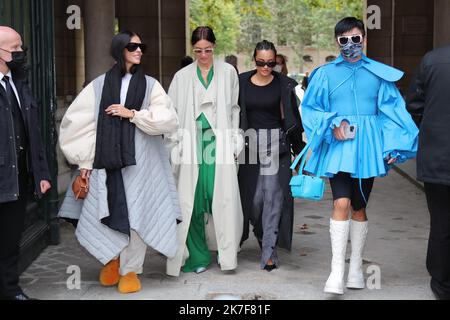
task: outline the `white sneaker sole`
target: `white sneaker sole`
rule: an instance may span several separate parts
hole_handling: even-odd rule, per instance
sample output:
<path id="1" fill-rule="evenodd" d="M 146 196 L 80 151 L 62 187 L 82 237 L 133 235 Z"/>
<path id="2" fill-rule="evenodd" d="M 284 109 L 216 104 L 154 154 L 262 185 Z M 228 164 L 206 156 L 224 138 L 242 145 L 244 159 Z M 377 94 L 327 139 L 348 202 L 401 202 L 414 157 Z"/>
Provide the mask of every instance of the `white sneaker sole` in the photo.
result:
<path id="1" fill-rule="evenodd" d="M 364 281 L 357 280 L 355 281 L 351 280 L 351 281 L 349 280 L 346 285 L 347 288 L 352 289 L 363 289 L 365 288 L 365 284 Z"/>
<path id="2" fill-rule="evenodd" d="M 208 269 L 204 267 L 200 267 L 196 269 L 195 272 L 197 274 L 199 274 L 204 272 Z"/>
<path id="3" fill-rule="evenodd" d="M 323 292 L 333 294 L 343 295 L 344 291 L 343 287 L 338 287 L 326 285 Z"/>

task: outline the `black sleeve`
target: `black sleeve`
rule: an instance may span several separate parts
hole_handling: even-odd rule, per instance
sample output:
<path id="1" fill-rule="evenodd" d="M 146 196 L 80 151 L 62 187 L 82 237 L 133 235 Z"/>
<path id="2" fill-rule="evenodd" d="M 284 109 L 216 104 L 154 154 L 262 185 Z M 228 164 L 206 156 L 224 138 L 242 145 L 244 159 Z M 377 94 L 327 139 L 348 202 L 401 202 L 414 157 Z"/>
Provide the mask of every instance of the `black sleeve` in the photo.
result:
<path id="1" fill-rule="evenodd" d="M 40 188 L 40 181 L 46 180 L 52 182 L 44 146 L 41 137 L 41 130 L 39 120 L 39 110 L 37 104 L 32 100 L 29 116 L 29 129 L 30 153 L 31 157 L 32 173 L 34 182 L 35 192 L 40 199 L 42 196 Z"/>
<path id="2" fill-rule="evenodd" d="M 292 108 L 293 108 L 293 112 L 296 124 L 296 126 L 288 133 L 291 144 L 291 148 L 294 154 L 297 155 L 301 152 L 306 145 L 303 140 L 303 134 L 304 130 L 299 110 L 298 100 L 295 93 L 295 89 L 293 89 L 290 96 Z"/>
<path id="3" fill-rule="evenodd" d="M 426 73 L 425 64 L 425 59 L 423 59 L 420 65 L 418 72 L 412 81 L 406 98 L 407 104 L 407 111 L 411 114 L 413 119 L 419 128 L 421 122 L 425 107 L 425 71 Z"/>

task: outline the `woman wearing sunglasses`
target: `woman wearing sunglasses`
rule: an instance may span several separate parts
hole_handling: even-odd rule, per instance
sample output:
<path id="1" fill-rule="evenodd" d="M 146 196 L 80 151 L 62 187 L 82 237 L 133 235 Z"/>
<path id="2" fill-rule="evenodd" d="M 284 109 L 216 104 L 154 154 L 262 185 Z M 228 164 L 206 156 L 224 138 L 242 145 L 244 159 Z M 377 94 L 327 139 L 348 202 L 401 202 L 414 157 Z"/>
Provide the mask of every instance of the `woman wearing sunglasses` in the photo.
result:
<path id="1" fill-rule="evenodd" d="M 175 104 L 180 121 L 180 133 L 169 137 L 172 154 L 172 164 L 178 180 L 178 188 L 183 216 L 183 222 L 178 225 L 180 246 L 176 257 L 167 261 L 167 274 L 178 277 L 181 269 L 185 272 L 203 273 L 211 263 L 211 250 L 218 251 L 217 261 L 223 271 L 233 270 L 237 268 L 237 258 L 242 230 L 242 210 L 240 201 L 235 160 L 243 141 L 239 134 L 238 77 L 233 65 L 214 59 L 214 49 L 216 40 L 213 30 L 208 27 L 199 27 L 193 32 L 191 42 L 195 56 L 195 62 L 176 73 L 169 89 L 169 95 Z"/>
<path id="2" fill-rule="evenodd" d="M 75 201 L 70 187 L 59 216 L 79 219 L 76 234 L 81 244 L 104 265 L 100 273 L 100 283 L 104 286 L 117 286 L 120 293 L 129 293 L 141 291 L 141 284 L 137 275 L 142 273 L 147 245 L 169 257 L 174 257 L 178 247 L 177 234 L 177 220 L 182 220 L 174 181 L 162 135 L 176 131 L 178 127 L 177 114 L 162 86 L 154 79 L 145 74 L 140 62 L 146 48 L 136 33 L 126 31 L 117 35 L 112 39 L 111 53 L 116 63 L 108 72 L 91 82 L 79 95 L 69 108 L 62 121 L 59 140 L 61 149 L 69 162 L 78 166 L 82 176 L 89 180 L 89 191 L 86 199 Z"/>
<path id="3" fill-rule="evenodd" d="M 368 230 L 366 208 L 375 178 L 385 176 L 393 162 L 401 163 L 416 155 L 418 129 L 406 110 L 404 100 L 394 83 L 403 77 L 403 72 L 370 59 L 363 54 L 365 34 L 364 23 L 356 18 L 349 17 L 342 20 L 336 25 L 335 34 L 341 53 L 337 59 L 315 70 L 310 77 L 310 82 L 302 104 L 303 123 L 308 138 L 315 141 L 312 155 L 304 169 L 314 175 L 329 177 L 334 201 L 334 207 L 330 222 L 330 231 L 332 252 L 331 273 L 325 285 L 324 291 L 328 293 L 343 294 L 346 250 L 349 233 L 351 242 L 351 258 L 346 288 L 363 289 L 365 285 L 362 267 L 362 257 Z"/>
<path id="4" fill-rule="evenodd" d="M 291 250 L 293 222 L 293 199 L 290 192 L 289 184 L 292 174 L 290 169 L 291 161 L 291 152 L 298 155 L 303 147 L 303 143 L 301 139 L 303 130 L 294 88 L 298 85 L 294 80 L 274 71 L 277 64 L 276 59 L 277 52 L 273 43 L 265 40 L 257 44 L 254 52 L 255 70 L 240 75 L 240 87 L 239 104 L 241 108 L 241 127 L 245 132 L 246 141 L 245 150 L 240 156 L 239 183 L 244 214 L 245 225 L 242 241 L 248 238 L 250 222 L 253 226 L 253 230 L 262 250 L 260 267 L 270 272 L 278 266 L 277 246 Z"/>

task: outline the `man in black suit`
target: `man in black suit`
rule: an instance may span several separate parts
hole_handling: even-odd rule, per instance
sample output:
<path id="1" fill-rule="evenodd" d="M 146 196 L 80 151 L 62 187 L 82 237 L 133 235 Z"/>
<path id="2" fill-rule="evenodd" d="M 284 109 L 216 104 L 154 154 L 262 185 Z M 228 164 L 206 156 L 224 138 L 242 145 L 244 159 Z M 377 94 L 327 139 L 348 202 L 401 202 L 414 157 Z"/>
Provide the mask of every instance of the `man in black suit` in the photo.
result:
<path id="1" fill-rule="evenodd" d="M 0 26 L 0 299 L 15 300 L 28 300 L 19 285 L 18 261 L 20 250 L 20 242 L 24 227 L 27 197 L 30 178 L 34 180 L 33 187 L 37 196 L 41 197 L 51 188 L 49 171 L 39 129 L 39 120 L 37 106 L 33 99 L 29 88 L 25 81 L 25 75 L 24 66 L 26 62 L 26 55 L 22 48 L 22 41 L 20 35 L 14 30 L 8 27 Z"/>
<path id="2" fill-rule="evenodd" d="M 422 60 L 417 76 L 412 84 L 407 107 L 420 128 L 419 147 L 417 158 L 417 176 L 419 180 L 424 182 L 431 222 L 427 256 L 427 268 L 431 276 L 431 288 L 437 298 L 450 300 L 450 136 L 449 132 L 450 118 L 450 45 L 430 51 Z"/>

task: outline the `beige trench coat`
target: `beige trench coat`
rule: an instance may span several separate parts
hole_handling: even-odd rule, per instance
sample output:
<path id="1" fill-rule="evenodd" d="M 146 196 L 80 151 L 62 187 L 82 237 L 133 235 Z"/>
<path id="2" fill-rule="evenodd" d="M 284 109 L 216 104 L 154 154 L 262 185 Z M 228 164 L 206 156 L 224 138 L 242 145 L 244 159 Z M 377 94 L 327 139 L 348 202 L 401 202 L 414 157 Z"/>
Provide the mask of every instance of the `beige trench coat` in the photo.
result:
<path id="1" fill-rule="evenodd" d="M 212 220 L 210 216 L 206 228 L 207 240 L 210 250 L 217 250 L 220 258 L 220 265 L 222 270 L 233 270 L 237 268 L 237 256 L 242 235 L 243 225 L 243 215 L 237 177 L 237 167 L 234 156 L 239 154 L 243 146 L 243 138 L 239 131 L 240 109 L 238 105 L 239 83 L 235 69 L 225 62 L 214 60 L 214 78 L 206 91 L 197 77 L 197 61 L 179 71 L 175 76 L 169 89 L 169 95 L 172 100 L 177 111 L 180 123 L 180 131 L 168 138 L 173 167 L 176 178 L 183 218 L 183 222 L 178 225 L 178 238 L 180 242 L 179 248 L 175 257 L 167 260 L 167 275 L 179 276 L 181 269 L 189 255 L 186 245 L 186 241 L 193 209 L 194 199 L 198 176 L 198 163 L 196 153 L 196 119 L 203 112 L 207 118 L 216 136 L 216 171 L 212 209 Z"/>

